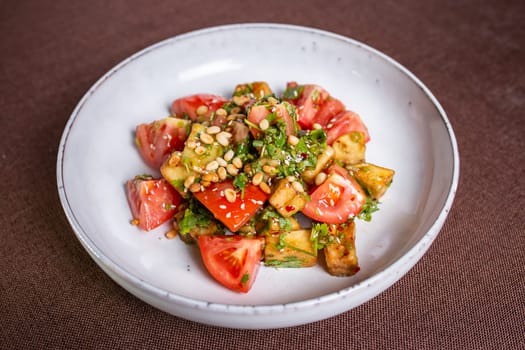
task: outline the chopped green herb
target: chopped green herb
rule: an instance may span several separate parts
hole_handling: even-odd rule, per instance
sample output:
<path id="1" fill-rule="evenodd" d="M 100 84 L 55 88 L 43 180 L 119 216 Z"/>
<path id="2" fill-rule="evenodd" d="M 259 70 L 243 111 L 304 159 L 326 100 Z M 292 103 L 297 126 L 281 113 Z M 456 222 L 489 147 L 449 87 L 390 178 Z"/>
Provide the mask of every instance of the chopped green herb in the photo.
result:
<path id="1" fill-rule="evenodd" d="M 365 203 L 363 206 L 362 210 L 360 212 L 357 216 L 357 218 L 361 219 L 368 222 L 372 220 L 372 213 L 373 213 L 379 210 L 378 206 L 379 202 L 378 201 L 371 198 L 371 197 L 367 196 Z"/>
<path id="2" fill-rule="evenodd" d="M 273 259 L 265 260 L 265 265 L 268 266 L 277 267 L 281 267 L 298 268 L 303 266 L 302 260 L 295 256 L 288 256 L 283 259 L 284 260 Z"/>
<path id="3" fill-rule="evenodd" d="M 184 183 L 185 179 L 178 179 L 173 181 L 172 180 L 171 184 L 173 187 L 181 191 L 183 191 L 185 190 Z"/>
<path id="4" fill-rule="evenodd" d="M 263 211 L 263 212 L 261 216 L 261 220 L 266 221 L 270 224 L 272 219 L 273 220 L 277 220 L 279 225 L 279 229 L 283 231 L 287 231 L 291 230 L 292 226 L 290 219 L 284 217 L 279 214 L 273 207 L 269 206 Z"/>
<path id="5" fill-rule="evenodd" d="M 238 188 L 241 192 L 241 199 L 244 199 L 244 194 L 245 188 L 248 182 L 249 182 L 248 178 L 245 173 L 241 173 L 235 177 L 233 181 L 233 185 Z"/>
<path id="6" fill-rule="evenodd" d="M 250 279 L 250 275 L 247 273 L 245 273 L 242 277 L 240 282 L 242 286 L 243 285 L 246 284 L 249 280 Z"/>
<path id="7" fill-rule="evenodd" d="M 185 210 L 183 218 L 179 221 L 180 233 L 184 235 L 190 232 L 192 228 L 199 227 L 204 227 L 208 226 L 212 217 L 211 213 L 201 205 L 195 199 L 190 199 L 188 208 Z"/>

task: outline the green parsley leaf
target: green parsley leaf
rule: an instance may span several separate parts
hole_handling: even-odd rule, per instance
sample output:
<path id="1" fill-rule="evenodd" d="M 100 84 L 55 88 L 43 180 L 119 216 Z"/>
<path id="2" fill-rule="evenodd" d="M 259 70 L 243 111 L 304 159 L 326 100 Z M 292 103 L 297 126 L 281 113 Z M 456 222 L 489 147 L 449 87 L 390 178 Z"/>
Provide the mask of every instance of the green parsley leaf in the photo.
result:
<path id="1" fill-rule="evenodd" d="M 371 198 L 371 197 L 367 196 L 365 203 L 363 206 L 362 210 L 360 212 L 356 217 L 365 221 L 370 222 L 372 219 L 372 213 L 373 213 L 379 210 L 378 206 L 379 202 L 378 201 Z"/>

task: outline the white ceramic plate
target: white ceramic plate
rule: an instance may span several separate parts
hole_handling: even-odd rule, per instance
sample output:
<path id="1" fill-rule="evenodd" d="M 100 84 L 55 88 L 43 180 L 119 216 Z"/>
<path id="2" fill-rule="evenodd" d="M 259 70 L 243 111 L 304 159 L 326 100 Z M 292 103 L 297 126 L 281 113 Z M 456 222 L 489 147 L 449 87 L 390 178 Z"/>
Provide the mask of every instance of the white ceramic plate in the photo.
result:
<path id="1" fill-rule="evenodd" d="M 63 207 L 77 237 L 98 265 L 119 284 L 137 297 L 162 310 L 184 318 L 208 324 L 239 328 L 272 328 L 298 325 L 330 317 L 360 305 L 383 291 L 403 276 L 425 253 L 441 228 L 453 201 L 458 179 L 459 161 L 455 137 L 445 113 L 431 92 L 411 73 L 389 57 L 357 41 L 331 33 L 310 28 L 272 24 L 242 24 L 209 28 L 174 37 L 147 48 L 128 58 L 104 75 L 83 97 L 69 119 L 60 144 L 57 166 L 58 190 Z M 229 95 L 236 83 L 265 80 L 279 93 L 288 81 L 319 84 L 363 117 L 372 137 L 367 147 L 367 160 L 396 170 L 395 180 L 370 223 L 358 222 L 356 243 L 361 269 L 357 275 L 349 278 L 332 277 L 321 267 L 298 269 L 279 269 L 262 267 L 251 291 L 244 295 L 229 291 L 211 279 L 202 264 L 197 248 L 183 244 L 179 239 L 165 240 L 166 225 L 146 234 L 130 224 L 131 214 L 125 197 L 124 182 L 138 174 L 155 173 L 144 164 L 134 146 L 134 129 L 137 124 L 166 117 L 171 100 L 185 95 L 202 92 Z"/>

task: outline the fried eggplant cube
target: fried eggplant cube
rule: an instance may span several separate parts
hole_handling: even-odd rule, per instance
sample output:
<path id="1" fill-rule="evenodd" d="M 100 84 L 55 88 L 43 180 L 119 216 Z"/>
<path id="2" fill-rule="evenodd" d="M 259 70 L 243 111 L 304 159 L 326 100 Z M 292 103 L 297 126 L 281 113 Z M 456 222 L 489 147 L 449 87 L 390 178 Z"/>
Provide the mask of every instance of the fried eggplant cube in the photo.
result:
<path id="1" fill-rule="evenodd" d="M 300 229 L 302 230 L 284 231 L 276 233 L 270 233 L 266 235 L 266 244 L 264 252 L 264 262 L 266 266 L 291 268 L 310 267 L 317 264 L 317 249 L 310 239 L 311 234 L 311 230 L 307 229 Z"/>
<path id="2" fill-rule="evenodd" d="M 365 189 L 373 199 L 378 199 L 382 197 L 392 182 L 395 172 L 394 170 L 382 167 L 369 163 L 363 163 L 354 166 L 351 168 L 351 172 L 354 177 Z"/>
<path id="3" fill-rule="evenodd" d="M 358 272 L 360 268 L 359 268 L 355 245 L 355 223 L 352 221 L 341 225 L 330 225 L 330 233 L 334 238 L 323 250 L 327 269 L 330 274 L 336 276 L 351 276 Z"/>
<path id="4" fill-rule="evenodd" d="M 366 141 L 364 132 L 356 131 L 344 135 L 339 137 L 333 142 L 332 146 L 335 152 L 334 159 L 347 165 L 351 165 L 361 163 L 365 161 Z"/>
<path id="5" fill-rule="evenodd" d="M 256 82 L 249 83 L 243 84 L 239 84 L 235 87 L 233 95 L 238 96 L 248 95 L 251 99 L 259 99 L 264 97 L 273 93 L 267 82 L 258 81 Z"/>
<path id="6" fill-rule="evenodd" d="M 304 191 L 304 189 L 300 183 L 295 181 L 290 183 L 286 178 L 279 181 L 273 193 L 269 199 L 269 203 L 274 207 L 281 216 L 286 217 L 290 217 L 304 208 L 306 204 L 306 197 Z"/>
<path id="7" fill-rule="evenodd" d="M 316 165 L 314 169 L 308 169 L 304 171 L 302 175 L 302 179 L 309 184 L 314 184 L 315 178 L 321 171 L 329 166 L 334 158 L 335 154 L 334 149 L 330 146 L 326 146 L 322 153 L 317 157 Z"/>
<path id="8" fill-rule="evenodd" d="M 207 164 L 223 154 L 223 147 L 215 140 L 209 144 L 202 142 L 200 135 L 206 132 L 206 126 L 198 123 L 193 123 L 191 131 L 186 141 L 185 146 L 182 152 L 173 152 L 167 160 L 163 164 L 160 170 L 163 177 L 175 187 L 182 196 L 187 197 L 188 194 L 184 186 L 184 182 L 190 175 L 197 176 Z"/>

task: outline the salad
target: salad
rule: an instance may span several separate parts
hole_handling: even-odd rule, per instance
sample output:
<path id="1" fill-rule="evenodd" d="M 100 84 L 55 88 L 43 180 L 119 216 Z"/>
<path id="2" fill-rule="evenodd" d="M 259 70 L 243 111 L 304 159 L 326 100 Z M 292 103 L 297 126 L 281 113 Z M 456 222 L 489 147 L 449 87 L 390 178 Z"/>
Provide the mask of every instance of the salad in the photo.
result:
<path id="1" fill-rule="evenodd" d="M 337 276 L 351 276 L 360 271 L 355 246 L 355 219 L 370 220 L 372 213 L 378 210 L 379 201 L 393 180 L 394 171 L 365 161 L 366 143 L 371 139 L 368 130 L 358 114 L 347 109 L 343 103 L 319 85 L 289 82 L 281 95 L 275 94 L 265 81 L 236 85 L 230 98 L 209 94 L 197 94 L 173 100 L 169 117 L 136 126 L 136 143 L 143 160 L 154 169 L 159 169 L 162 177 L 156 178 L 150 175 L 137 176 L 126 183 L 127 195 L 133 217 L 132 223 L 147 232 L 170 220 L 174 229 L 167 233 L 167 238 L 180 237 L 185 243 L 197 243 L 204 264 L 212 277 L 229 289 L 248 293 L 255 280 L 261 262 L 267 267 L 298 268 L 314 266 L 323 258 L 328 273 Z M 311 220 L 300 220 L 302 216 Z"/>

